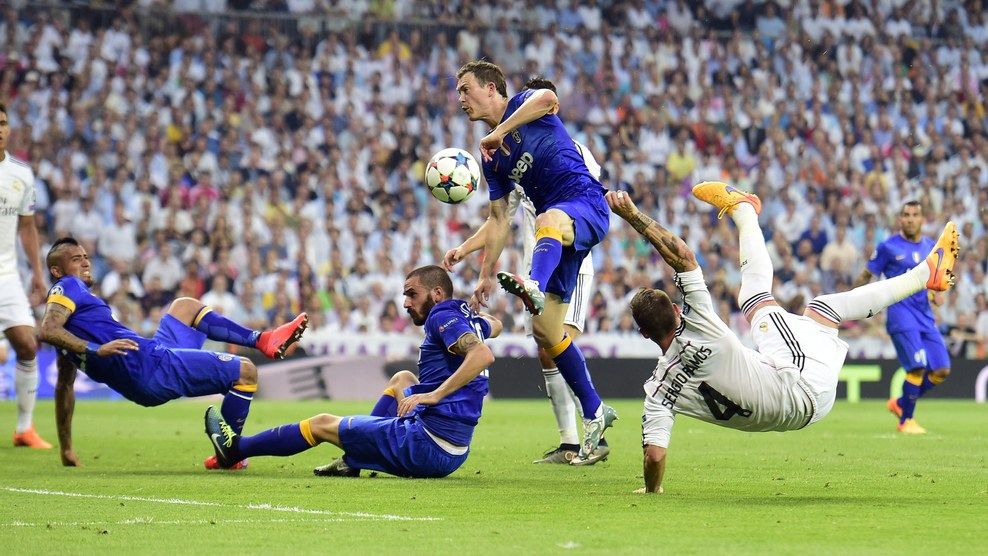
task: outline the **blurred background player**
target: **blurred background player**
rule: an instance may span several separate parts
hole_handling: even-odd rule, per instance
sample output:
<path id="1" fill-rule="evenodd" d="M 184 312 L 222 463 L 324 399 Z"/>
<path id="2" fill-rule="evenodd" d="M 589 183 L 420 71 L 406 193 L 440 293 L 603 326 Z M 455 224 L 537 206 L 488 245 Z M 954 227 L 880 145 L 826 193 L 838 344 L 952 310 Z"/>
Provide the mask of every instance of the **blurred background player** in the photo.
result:
<path id="1" fill-rule="evenodd" d="M 212 406 L 207 410 L 205 418 L 206 433 L 213 445 L 221 465 L 229 465 L 251 456 L 291 456 L 325 442 L 329 442 L 345 450 L 342 458 L 314 470 L 315 474 L 327 476 L 358 476 L 362 468 L 408 477 L 444 477 L 458 469 L 467 458 L 474 430 L 481 415 L 483 400 L 488 391 L 487 368 L 495 358 L 483 340 L 501 334 L 501 322 L 490 315 L 475 313 L 467 302 L 452 298 L 453 286 L 448 273 L 440 267 L 431 265 L 418 268 L 409 273 L 404 284 L 404 308 L 416 326 L 424 326 L 425 337 L 420 347 L 418 378 L 407 370 L 395 374 L 369 416 L 341 416 L 321 414 L 297 423 L 280 426 L 249 437 L 241 437 Z"/>
<path id="2" fill-rule="evenodd" d="M 927 289 L 943 292 L 954 284 L 953 268 L 959 249 L 957 227 L 949 221 L 934 248 L 911 269 L 901 275 L 845 292 L 814 297 L 801 317 L 783 310 L 771 293 L 774 271 L 757 216 L 762 204 L 758 197 L 720 182 L 704 182 L 693 187 L 693 195 L 719 209 L 719 217 L 729 213 L 738 228 L 741 283 L 737 301 L 750 324 L 756 349 L 747 348 L 719 317 L 694 254 L 684 241 L 638 210 L 625 191 L 609 192 L 606 197 L 613 211 L 632 225 L 676 272 L 675 282 L 683 297 L 682 310 L 662 290 L 640 289 L 629 305 L 642 335 L 658 345 L 663 354 L 645 387 L 646 395 L 643 423 L 643 466 L 645 485 L 639 492 L 660 493 L 666 465 L 666 457 L 675 416 L 680 413 L 720 426 L 751 432 L 799 430 L 824 418 L 834 406 L 839 373 L 847 353 L 847 344 L 838 337 L 838 326 L 845 320 L 866 319 L 904 298 Z"/>
<path id="3" fill-rule="evenodd" d="M 889 399 L 887 408 L 899 418 L 897 430 L 906 434 L 925 434 L 926 430 L 913 417 L 918 399 L 935 386 L 943 382 L 950 373 L 950 357 L 942 336 L 937 328 L 930 300 L 939 305 L 943 303 L 943 294 L 920 291 L 889 307 L 886 319 L 886 329 L 892 339 L 899 361 L 906 373 L 901 397 Z M 922 235 L 921 229 L 924 221 L 922 206 L 917 200 L 905 202 L 899 214 L 900 233 L 890 237 L 879 244 L 854 285 L 867 284 L 873 276 L 895 277 L 907 272 L 928 254 L 934 245 L 934 240 Z"/>
<path id="4" fill-rule="evenodd" d="M 551 402 L 560 437 L 560 444 L 532 463 L 547 463 L 568 464 L 577 456 L 580 446 L 576 408 L 579 402 L 545 349 L 539 346 L 538 354 L 546 386 L 547 395 Z M 592 254 L 588 253 L 580 267 L 576 287 L 564 318 L 565 333 L 574 340 L 583 333 L 593 287 L 594 271 Z M 521 208 L 521 232 L 523 247 L 523 257 L 526 267 L 530 270 L 536 235 L 536 211 L 533 203 L 525 194 L 522 186 L 516 186 L 508 198 L 509 219 L 514 218 L 516 212 Z M 574 142 L 591 175 L 600 181 L 601 168 L 589 148 L 577 141 Z M 523 87 L 530 90 L 548 89 L 556 93 L 556 87 L 551 80 L 537 77 L 528 80 Z M 590 459 L 595 462 L 605 459 L 609 453 L 609 448 L 603 436 L 598 447 Z"/>
<path id="5" fill-rule="evenodd" d="M 91 263 L 85 250 L 74 238 L 61 238 L 54 243 L 47 255 L 47 265 L 54 283 L 49 291 L 46 311 L 41 324 L 41 339 L 59 349 L 56 394 L 56 419 L 63 466 L 79 466 L 79 460 L 72 447 L 71 426 L 74 409 L 74 386 L 77 368 L 83 370 L 91 379 L 105 384 L 128 399 L 146 407 L 156 406 L 180 397 L 225 394 L 221 411 L 234 428 L 242 428 L 248 414 L 253 394 L 257 389 L 257 368 L 248 358 L 201 350 L 206 338 L 256 348 L 270 358 L 280 358 L 301 336 L 307 325 L 307 316 L 303 312 L 291 322 L 272 330 L 261 332 L 248 329 L 220 315 L 193 298 L 181 297 L 172 302 L 152 339 L 144 338 L 115 320 L 106 302 L 89 291 L 93 283 Z"/>
<path id="6" fill-rule="evenodd" d="M 461 107 L 471 121 L 484 121 L 492 131 L 481 140 L 482 167 L 490 190 L 490 216 L 477 232 L 444 256 L 444 266 L 449 269 L 471 252 L 484 248 L 484 256 L 474 301 L 485 306 L 493 288 L 493 272 L 503 249 L 510 229 L 507 196 L 517 187 L 521 187 L 536 209 L 536 233 L 529 278 L 506 272 L 498 272 L 497 278 L 503 289 L 519 297 L 532 315 L 533 334 L 537 342 L 555 362 L 561 374 L 580 401 L 584 422 L 584 435 L 579 454 L 570 463 L 578 465 L 591 463 L 605 429 L 617 419 L 616 412 L 601 401 L 591 380 L 583 354 L 565 331 L 563 322 L 578 280 L 580 266 L 592 247 L 602 240 L 609 227 L 609 213 L 601 184 L 594 178 L 558 116 L 558 97 L 550 89 L 524 90 L 508 100 L 503 72 L 497 65 L 484 61 L 473 61 L 462 66 L 457 73 L 457 90 Z"/>
<path id="7" fill-rule="evenodd" d="M 38 435 L 33 426 L 33 415 L 39 379 L 36 355 L 35 322 L 31 307 L 41 302 L 46 291 L 39 250 L 39 239 L 34 219 L 35 205 L 35 182 L 34 173 L 26 162 L 14 158 L 7 150 L 11 130 L 5 105 L 0 104 L 0 325 L 16 356 L 14 380 L 17 404 L 17 419 L 13 441 L 14 445 L 48 450 L 53 446 Z M 18 273 L 15 236 L 19 238 L 32 272 L 30 298 L 26 295 Z"/>

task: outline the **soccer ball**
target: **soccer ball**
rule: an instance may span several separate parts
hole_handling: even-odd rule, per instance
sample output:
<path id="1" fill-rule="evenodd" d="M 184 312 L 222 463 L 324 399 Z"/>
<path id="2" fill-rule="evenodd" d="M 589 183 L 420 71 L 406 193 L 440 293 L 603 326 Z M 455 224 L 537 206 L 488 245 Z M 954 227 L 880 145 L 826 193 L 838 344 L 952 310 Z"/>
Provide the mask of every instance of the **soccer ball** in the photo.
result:
<path id="1" fill-rule="evenodd" d="M 452 204 L 460 203 L 468 199 L 478 187 L 480 178 L 480 166 L 472 155 L 467 151 L 456 148 L 446 148 L 436 153 L 429 162 L 426 168 L 425 177 L 426 184 L 433 196 L 441 202 Z"/>

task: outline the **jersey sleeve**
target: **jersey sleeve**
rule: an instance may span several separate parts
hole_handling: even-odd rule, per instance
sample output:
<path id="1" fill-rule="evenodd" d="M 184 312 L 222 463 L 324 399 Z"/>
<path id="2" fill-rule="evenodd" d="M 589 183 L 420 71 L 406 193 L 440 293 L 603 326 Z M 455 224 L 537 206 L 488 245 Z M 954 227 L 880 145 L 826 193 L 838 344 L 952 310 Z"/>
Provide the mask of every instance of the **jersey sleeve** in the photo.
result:
<path id="1" fill-rule="evenodd" d="M 867 270 L 874 276 L 880 276 L 886 268 L 891 258 L 891 253 L 886 243 L 884 242 L 877 246 L 872 256 L 866 265 Z"/>
<path id="2" fill-rule="evenodd" d="M 48 290 L 47 303 L 54 303 L 67 308 L 72 312 L 76 311 L 77 304 L 81 299 L 82 295 L 85 291 L 82 283 L 78 278 L 72 277 L 66 277 L 59 281 Z"/>
<path id="3" fill-rule="evenodd" d="M 646 394 L 642 424 L 643 446 L 653 445 L 664 448 L 668 448 L 671 436 L 671 432 L 675 419 L 675 414 L 672 409 L 661 403 L 662 399 L 655 397 L 655 388 L 653 380 L 649 380 L 645 385 Z"/>
<path id="4" fill-rule="evenodd" d="M 36 197 L 35 180 L 33 172 L 29 170 L 24 172 L 26 181 L 24 194 L 20 204 L 18 214 L 21 216 L 29 216 L 35 214 Z"/>
<path id="5" fill-rule="evenodd" d="M 574 141 L 579 152 L 583 158 L 586 165 L 591 175 L 599 181 L 602 172 L 601 167 L 588 147 L 577 141 Z"/>
<path id="6" fill-rule="evenodd" d="M 482 333 L 482 325 L 478 324 L 476 328 L 462 312 L 452 307 L 443 307 L 430 313 L 426 326 L 428 333 L 434 333 L 440 340 L 446 349 L 450 350 L 464 334 L 471 333 L 476 334 L 482 338 L 487 336 Z M 489 335 L 489 325 L 487 331 Z"/>
<path id="7" fill-rule="evenodd" d="M 494 170 L 493 166 L 494 162 L 484 162 L 482 166 L 484 176 L 487 182 L 489 191 L 489 201 L 495 201 L 509 194 L 514 188 L 514 183 L 508 180 L 499 178 Z"/>
<path id="8" fill-rule="evenodd" d="M 681 317 L 685 326 L 690 328 L 699 335 L 711 338 L 717 338 L 730 334 L 730 330 L 717 314 L 706 284 L 701 269 L 698 267 L 692 271 L 677 273 L 675 277 L 675 283 L 682 293 L 684 298 L 684 306 Z"/>

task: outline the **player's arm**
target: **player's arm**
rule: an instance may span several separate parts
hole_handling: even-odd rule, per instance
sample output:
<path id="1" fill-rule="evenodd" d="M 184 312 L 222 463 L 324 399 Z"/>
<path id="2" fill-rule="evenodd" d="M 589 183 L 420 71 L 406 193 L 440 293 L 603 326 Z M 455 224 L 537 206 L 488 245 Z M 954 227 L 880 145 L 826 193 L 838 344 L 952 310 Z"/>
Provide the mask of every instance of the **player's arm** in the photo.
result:
<path id="1" fill-rule="evenodd" d="M 401 400 L 398 409 L 398 416 L 404 416 L 419 404 L 428 405 L 434 405 L 450 394 L 456 391 L 477 377 L 494 362 L 494 356 L 489 347 L 485 345 L 477 335 L 471 332 L 467 332 L 460 336 L 456 343 L 448 349 L 453 353 L 463 356 L 464 360 L 454 373 L 432 392 L 411 395 Z"/>
<path id="2" fill-rule="evenodd" d="M 643 493 L 663 493 L 661 485 L 665 470 L 666 462 L 667 448 L 653 445 L 646 445 L 643 450 L 644 454 L 643 461 L 643 470 L 645 486 Z"/>
<path id="3" fill-rule="evenodd" d="M 32 305 L 40 303 L 43 299 L 45 289 L 44 274 L 39 251 L 39 238 L 33 214 L 28 215 L 20 215 L 18 219 L 18 235 L 32 271 L 32 278 L 29 298 Z"/>
<path id="4" fill-rule="evenodd" d="M 521 126 L 534 121 L 548 114 L 555 113 L 558 109 L 559 101 L 555 93 L 548 89 L 540 89 L 532 92 L 516 111 L 492 130 L 488 135 L 481 140 L 481 153 L 484 161 L 491 161 L 493 154 L 503 145 L 503 138 Z"/>
<path id="5" fill-rule="evenodd" d="M 55 391 L 55 407 L 56 421 L 60 450 L 61 461 L 64 466 L 81 466 L 80 462 L 73 449 L 71 432 L 75 403 L 74 384 L 77 372 L 76 367 L 68 357 L 60 354 L 57 358 L 57 363 L 58 374 Z"/>
<path id="6" fill-rule="evenodd" d="M 653 219 L 638 210 L 628 194 L 623 191 L 612 191 L 607 193 L 605 197 L 612 211 L 625 220 L 641 235 L 649 241 L 667 263 L 678 273 L 692 271 L 698 267 L 695 255 L 682 239 L 660 225 Z"/>
<path id="7" fill-rule="evenodd" d="M 488 338 L 494 338 L 499 336 L 503 330 L 503 325 L 501 321 L 492 315 L 485 313 L 480 313 L 480 316 L 487 321 L 491 328 L 491 332 L 488 336 Z"/>
<path id="8" fill-rule="evenodd" d="M 47 305 L 45 314 L 42 320 L 39 337 L 43 341 L 57 348 L 80 354 L 96 355 L 104 357 L 114 355 L 121 355 L 138 349 L 138 344 L 130 339 L 117 339 L 101 345 L 82 339 L 65 329 L 65 324 L 73 311 L 60 303 L 50 301 Z"/>
<path id="9" fill-rule="evenodd" d="M 661 390 L 655 388 L 658 382 L 653 378 L 645 384 L 646 395 L 642 423 L 643 467 L 644 487 L 635 492 L 642 493 L 662 493 L 662 482 L 665 474 L 667 452 L 675 419 L 675 414 L 664 397 Z"/>

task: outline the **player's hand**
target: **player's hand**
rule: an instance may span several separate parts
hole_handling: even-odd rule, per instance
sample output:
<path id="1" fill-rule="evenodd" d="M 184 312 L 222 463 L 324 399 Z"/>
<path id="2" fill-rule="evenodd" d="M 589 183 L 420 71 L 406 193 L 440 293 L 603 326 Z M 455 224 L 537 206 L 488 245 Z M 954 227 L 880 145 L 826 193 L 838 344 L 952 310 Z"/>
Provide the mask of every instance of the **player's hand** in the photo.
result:
<path id="1" fill-rule="evenodd" d="M 403 398 L 398 406 L 397 415 L 402 417 L 414 410 L 419 405 L 434 405 L 440 401 L 439 396 L 433 392 L 428 393 L 414 394 Z"/>
<path id="2" fill-rule="evenodd" d="M 627 220 L 639 211 L 627 192 L 623 191 L 610 191 L 605 194 L 605 198 L 611 210 L 623 219 Z"/>
<path id="3" fill-rule="evenodd" d="M 455 265 L 464 259 L 465 254 L 460 247 L 456 247 L 447 251 L 443 259 L 443 266 L 447 271 L 451 271 L 454 265 Z"/>
<path id="4" fill-rule="evenodd" d="M 504 136 L 495 128 L 492 132 L 480 140 L 480 151 L 482 158 L 485 162 L 490 162 L 498 149 L 502 148 Z"/>
<path id="5" fill-rule="evenodd" d="M 653 494 L 646 490 L 646 487 L 641 487 L 632 492 L 635 494 Z M 654 494 L 663 494 L 664 490 L 662 486 L 659 486 L 658 492 Z"/>
<path id="6" fill-rule="evenodd" d="M 470 301 L 471 308 L 480 313 L 480 307 L 488 307 L 488 304 L 491 294 L 494 290 L 494 280 L 489 276 L 482 276 L 479 280 Z"/>
<path id="7" fill-rule="evenodd" d="M 41 277 L 37 277 L 32 280 L 31 290 L 29 294 L 29 301 L 32 306 L 37 306 L 44 302 L 46 295 L 46 285 Z"/>
<path id="8" fill-rule="evenodd" d="M 67 450 L 62 450 L 60 454 L 63 466 L 70 467 L 81 467 L 82 465 L 79 459 L 75 453 L 71 448 Z"/>
<path id="9" fill-rule="evenodd" d="M 946 296 L 944 292 L 934 291 L 930 290 L 929 301 L 935 306 L 942 306 L 946 300 Z"/>
<path id="10" fill-rule="evenodd" d="M 97 356 L 106 357 L 114 355 L 124 355 L 130 351 L 137 351 L 139 348 L 138 344 L 133 340 L 129 339 L 117 339 L 104 344 L 97 350 Z"/>

